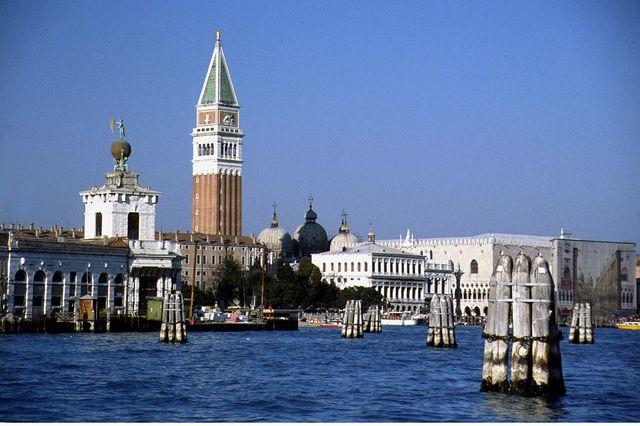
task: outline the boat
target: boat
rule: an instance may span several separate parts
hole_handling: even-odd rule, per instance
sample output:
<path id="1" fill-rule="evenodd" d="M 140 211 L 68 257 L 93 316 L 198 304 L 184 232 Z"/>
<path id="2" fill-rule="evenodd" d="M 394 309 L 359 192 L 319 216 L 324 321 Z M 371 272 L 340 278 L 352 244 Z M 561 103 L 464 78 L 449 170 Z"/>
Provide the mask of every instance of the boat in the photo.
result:
<path id="1" fill-rule="evenodd" d="M 404 326 L 414 326 L 418 324 L 418 320 L 405 315 L 401 313 L 388 313 L 390 314 L 383 315 L 381 319 L 381 325 Z"/>
<path id="2" fill-rule="evenodd" d="M 615 324 L 618 329 L 631 330 L 640 330 L 640 322 L 638 321 L 626 321 L 619 324 Z"/>
<path id="3" fill-rule="evenodd" d="M 318 326 L 321 328 L 342 328 L 342 324 L 336 323 L 322 323 Z"/>

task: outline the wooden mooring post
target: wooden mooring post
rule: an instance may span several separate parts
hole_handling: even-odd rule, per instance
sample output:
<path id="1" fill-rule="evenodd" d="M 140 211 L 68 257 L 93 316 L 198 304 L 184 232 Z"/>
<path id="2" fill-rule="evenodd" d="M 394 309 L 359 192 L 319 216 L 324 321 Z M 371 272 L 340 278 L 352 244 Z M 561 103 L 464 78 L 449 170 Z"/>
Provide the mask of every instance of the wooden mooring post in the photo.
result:
<path id="1" fill-rule="evenodd" d="M 162 321 L 159 340 L 165 343 L 187 343 L 187 334 L 185 325 L 185 321 L 183 305 L 183 298 L 180 292 L 166 295 L 163 304 Z"/>
<path id="2" fill-rule="evenodd" d="M 521 253 L 517 256 L 514 269 L 511 257 L 502 253 L 498 261 L 490 282 L 488 312 L 484 333 L 485 345 L 481 391 L 511 393 L 527 395 L 561 395 L 565 393 L 559 342 L 562 336 L 555 319 L 555 302 L 554 285 L 547 261 L 539 254 L 532 263 L 528 257 Z M 510 383 L 507 378 L 509 341 L 512 341 L 511 356 Z M 510 316 L 513 324 L 512 334 L 509 333 Z"/>
<path id="3" fill-rule="evenodd" d="M 431 301 L 430 310 L 428 317 L 429 322 L 428 327 L 426 343 L 427 346 L 453 348 L 457 347 L 455 332 L 455 328 L 453 316 L 453 299 L 447 295 L 434 295 Z"/>
<path id="4" fill-rule="evenodd" d="M 592 324 L 591 307 L 590 303 L 574 303 L 573 313 L 569 335 L 569 343 L 576 344 L 593 344 L 594 342 Z"/>
<path id="5" fill-rule="evenodd" d="M 363 331 L 370 333 L 377 333 L 381 332 L 380 319 L 381 321 L 380 314 L 380 307 L 377 305 L 371 305 L 368 309 L 365 315 L 364 326 Z"/>
<path id="6" fill-rule="evenodd" d="M 362 338 L 364 334 L 363 331 L 363 319 L 361 307 L 361 300 L 350 300 L 346 303 L 343 321 L 341 336 L 345 338 Z"/>

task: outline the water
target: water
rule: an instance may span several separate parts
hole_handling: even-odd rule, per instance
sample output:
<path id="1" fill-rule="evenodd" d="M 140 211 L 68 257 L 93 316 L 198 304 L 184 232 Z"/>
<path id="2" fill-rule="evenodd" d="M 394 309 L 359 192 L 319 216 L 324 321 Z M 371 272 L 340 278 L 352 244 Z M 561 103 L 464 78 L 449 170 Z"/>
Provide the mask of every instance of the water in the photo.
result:
<path id="1" fill-rule="evenodd" d="M 425 346 L 426 329 L 422 327 L 387 327 L 382 333 L 355 340 L 341 339 L 337 329 L 304 328 L 296 332 L 192 333 L 188 345 L 159 345 L 155 333 L 33 335 L 0 335 L 0 421 L 398 421 L 544 421 L 639 421 L 640 332 L 605 329 L 595 330 L 596 345 L 590 346 L 561 344 L 567 395 L 555 400 L 480 393 L 482 344 L 480 328 L 457 328 L 460 348 L 454 349 L 434 349 Z"/>

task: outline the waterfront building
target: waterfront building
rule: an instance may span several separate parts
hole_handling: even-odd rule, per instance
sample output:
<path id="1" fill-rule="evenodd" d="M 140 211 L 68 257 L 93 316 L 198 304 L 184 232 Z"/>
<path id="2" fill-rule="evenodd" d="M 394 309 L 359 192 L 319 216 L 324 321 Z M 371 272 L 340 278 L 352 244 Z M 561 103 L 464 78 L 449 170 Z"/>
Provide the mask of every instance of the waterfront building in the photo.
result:
<path id="1" fill-rule="evenodd" d="M 67 231 L 57 226 L 48 231 L 32 225 L 27 229 L 19 225 L 0 229 L 0 263 L 4 284 L 2 290 L 2 310 L 28 320 L 59 313 L 73 312 L 77 298 L 88 295 L 93 298 L 99 311 L 107 310 L 115 314 L 138 315 L 146 313 L 148 297 L 161 297 L 174 290 L 180 290 L 180 259 L 177 243 L 155 240 L 155 209 L 160 193 L 138 184 L 138 174 L 129 171 L 127 161 L 131 153 L 131 147 L 124 139 L 124 130 L 122 126 L 121 138 L 112 145 L 112 153 L 116 163 L 113 171 L 106 173 L 106 184 L 80 193 L 85 206 L 84 225 L 83 229 Z"/>
<path id="2" fill-rule="evenodd" d="M 451 263 L 439 264 L 428 262 L 425 256 L 403 250 L 377 244 L 372 230 L 370 230 L 367 242 L 342 247 L 338 249 L 312 255 L 312 263 L 320 269 L 323 279 L 334 283 L 341 289 L 352 286 L 372 287 L 382 294 L 391 311 L 419 313 L 421 307 L 425 307 L 427 299 L 435 294 L 451 294 L 453 281 Z"/>
<path id="3" fill-rule="evenodd" d="M 193 180 L 192 203 L 192 231 L 211 235 L 236 236 L 242 235 L 242 198 L 243 132 L 239 126 L 239 105 L 220 39 L 220 34 L 217 30 L 214 49 L 196 107 L 196 124 L 192 133 L 192 170 Z"/>
<path id="4" fill-rule="evenodd" d="M 302 224 L 295 230 L 293 238 L 294 242 L 294 251 L 296 257 L 308 257 L 315 253 L 320 253 L 326 251 L 329 247 L 326 230 L 317 222 L 317 215 L 312 208 L 313 198 L 309 196 L 309 208 L 305 215 L 305 223 Z"/>
<path id="5" fill-rule="evenodd" d="M 227 259 L 232 259 L 245 271 L 250 269 L 255 264 L 262 265 L 265 254 L 265 246 L 252 237 L 239 236 L 229 237 L 220 236 L 216 237 L 207 234 L 176 231 L 157 233 L 159 239 L 166 239 L 175 243 L 182 258 L 181 263 L 181 281 L 186 284 L 195 285 L 202 290 L 213 289 L 216 276 L 219 266 Z"/>
<path id="6" fill-rule="evenodd" d="M 267 253 L 267 263 L 272 266 L 278 259 L 291 260 L 293 256 L 293 241 L 289 233 L 283 228 L 279 226 L 279 223 L 276 210 L 276 205 L 274 202 L 274 211 L 272 220 L 270 226 L 264 229 L 258 234 L 257 241 L 263 245 Z"/>
<path id="7" fill-rule="evenodd" d="M 426 256 L 427 260 L 439 263 L 453 262 L 460 271 L 460 290 L 462 314 L 468 316 L 486 316 L 489 282 L 496 262 L 502 252 L 515 258 L 520 251 L 533 259 L 539 253 L 549 261 L 556 284 L 558 316 L 562 322 L 569 317 L 574 302 L 590 301 L 595 312 L 603 316 L 635 309 L 637 297 L 633 264 L 635 257 L 635 243 L 604 242 L 569 238 L 563 231 L 559 238 L 544 236 L 488 233 L 469 237 L 415 238 L 408 232 L 404 238 L 380 241 L 379 245 L 403 250 Z"/>

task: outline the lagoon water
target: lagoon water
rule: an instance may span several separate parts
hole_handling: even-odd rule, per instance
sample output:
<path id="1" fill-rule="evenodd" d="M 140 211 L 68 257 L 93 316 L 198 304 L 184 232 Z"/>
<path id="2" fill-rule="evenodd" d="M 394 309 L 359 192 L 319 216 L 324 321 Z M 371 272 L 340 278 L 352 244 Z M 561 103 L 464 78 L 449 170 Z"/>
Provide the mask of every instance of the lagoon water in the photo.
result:
<path id="1" fill-rule="evenodd" d="M 0 335 L 0 421 L 315 421 L 519 421 L 640 421 L 640 332 L 605 329 L 595 329 L 596 345 L 569 345 L 565 339 L 561 345 L 567 395 L 554 400 L 480 393 L 483 341 L 480 327 L 458 327 L 457 332 L 460 347 L 456 349 L 436 349 L 425 347 L 426 327 L 387 327 L 381 333 L 356 340 L 341 339 L 337 329 L 302 328 L 295 332 L 191 333 L 187 345 L 158 344 L 156 333 L 30 335 Z"/>

